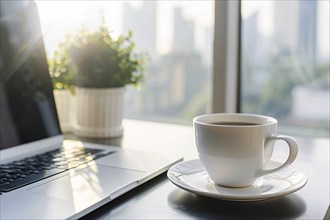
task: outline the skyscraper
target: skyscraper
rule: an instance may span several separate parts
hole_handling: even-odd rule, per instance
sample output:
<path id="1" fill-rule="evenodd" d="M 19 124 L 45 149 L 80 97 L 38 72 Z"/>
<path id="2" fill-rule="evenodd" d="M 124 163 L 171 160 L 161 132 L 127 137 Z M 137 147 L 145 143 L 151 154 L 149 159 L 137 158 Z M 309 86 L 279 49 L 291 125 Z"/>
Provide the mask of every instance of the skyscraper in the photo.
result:
<path id="1" fill-rule="evenodd" d="M 299 4 L 299 52 L 305 54 L 310 57 L 315 56 L 317 52 L 317 1 L 300 1 Z"/>
<path id="2" fill-rule="evenodd" d="M 298 43 L 299 35 L 298 31 L 299 23 L 299 1 L 274 1 L 274 34 L 275 40 L 283 46 L 293 51 L 298 51 Z"/>
<path id="3" fill-rule="evenodd" d="M 275 30 L 274 31 L 276 39 L 284 46 L 297 53 L 306 55 L 307 57 L 315 56 L 317 51 L 317 43 L 316 45 L 317 37 L 317 1 L 274 1 Z"/>
<path id="4" fill-rule="evenodd" d="M 194 39 L 194 25 L 193 21 L 188 20 L 183 17 L 182 10 L 181 8 L 175 8 L 174 11 L 174 33 L 172 51 L 178 53 L 189 53 L 195 50 Z"/>
<path id="5" fill-rule="evenodd" d="M 124 33 L 131 29 L 133 32 L 133 38 L 136 44 L 137 49 L 142 51 L 147 52 L 152 60 L 156 60 L 158 56 L 156 49 L 156 19 L 157 1 L 144 1 L 142 7 L 138 9 L 134 9 L 129 3 L 124 3 L 123 14 L 123 27 Z"/>

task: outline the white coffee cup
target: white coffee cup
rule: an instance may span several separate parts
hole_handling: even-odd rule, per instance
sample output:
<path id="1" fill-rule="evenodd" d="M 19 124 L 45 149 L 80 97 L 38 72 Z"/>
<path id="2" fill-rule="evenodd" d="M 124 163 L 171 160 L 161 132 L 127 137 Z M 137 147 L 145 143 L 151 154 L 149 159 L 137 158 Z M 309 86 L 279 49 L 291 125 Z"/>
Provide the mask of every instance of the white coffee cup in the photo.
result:
<path id="1" fill-rule="evenodd" d="M 297 143 L 292 137 L 281 135 L 277 135 L 277 120 L 271 117 L 259 115 L 232 113 L 221 113 L 217 114 L 210 114 L 198 116 L 193 119 L 195 135 L 195 140 L 200 159 L 210 177 L 216 184 L 229 187 L 245 187 L 254 183 L 256 179 L 262 176 L 279 170 L 292 163 L 296 158 L 298 151 Z M 265 169 L 266 162 L 270 160 L 273 150 L 274 142 L 278 140 L 283 140 L 289 145 L 289 155 L 286 161 L 279 167 L 272 169 Z"/>

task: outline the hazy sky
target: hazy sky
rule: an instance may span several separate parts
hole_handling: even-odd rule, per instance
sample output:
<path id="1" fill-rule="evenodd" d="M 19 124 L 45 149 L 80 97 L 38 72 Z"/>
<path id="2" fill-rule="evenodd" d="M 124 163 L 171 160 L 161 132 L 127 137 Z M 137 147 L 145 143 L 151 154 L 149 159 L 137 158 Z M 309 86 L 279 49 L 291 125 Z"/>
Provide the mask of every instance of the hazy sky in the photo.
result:
<path id="1" fill-rule="evenodd" d="M 122 33 L 122 12 L 125 1 L 58 1 L 42 0 L 37 2 L 40 14 L 43 33 L 47 51 L 54 51 L 58 42 L 68 32 L 83 27 L 91 29 L 99 26 L 100 16 L 103 13 L 106 17 L 107 23 L 115 36 Z M 204 36 L 206 27 L 212 28 L 214 23 L 214 1 L 210 0 L 196 1 L 167 1 L 163 0 L 158 2 L 157 9 L 157 49 L 159 53 L 164 54 L 171 50 L 173 30 L 173 8 L 180 6 L 183 10 L 183 14 L 186 19 L 195 21 L 195 37 L 197 49 L 203 50 L 205 41 Z M 259 13 L 258 28 L 261 34 L 266 37 L 271 37 L 274 32 L 274 18 L 273 1 L 268 1 L 253 0 L 243 2 L 242 6 L 242 18 L 246 18 L 256 11 Z M 324 0 L 318 2 L 318 47 L 323 56 L 329 56 L 329 0 Z M 138 8 L 142 6 L 143 1 L 128 1 L 133 7 Z"/>
<path id="2" fill-rule="evenodd" d="M 41 19 L 41 23 L 47 50 L 52 51 L 54 50 L 53 46 L 57 44 L 58 40 L 63 38 L 66 33 L 80 27 L 90 28 L 97 27 L 99 23 L 101 13 L 105 15 L 107 23 L 114 35 L 122 34 L 122 16 L 124 1 L 37 1 L 38 6 Z M 202 48 L 204 29 L 206 27 L 213 27 L 214 7 L 214 1 L 159 1 L 157 7 L 157 48 L 160 53 L 165 53 L 169 51 L 172 43 L 173 15 L 173 9 L 179 6 L 183 8 L 184 17 L 195 22 L 196 47 Z M 143 2 L 139 1 L 130 1 L 129 4 L 136 8 L 142 7 Z"/>

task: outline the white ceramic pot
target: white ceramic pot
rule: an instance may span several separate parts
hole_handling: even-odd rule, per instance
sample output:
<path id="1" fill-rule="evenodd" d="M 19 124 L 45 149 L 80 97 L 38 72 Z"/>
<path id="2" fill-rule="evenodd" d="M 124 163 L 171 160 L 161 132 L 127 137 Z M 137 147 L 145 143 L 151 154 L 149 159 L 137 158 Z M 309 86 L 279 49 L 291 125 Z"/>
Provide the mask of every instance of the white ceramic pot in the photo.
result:
<path id="1" fill-rule="evenodd" d="M 65 133 L 72 132 L 74 120 L 75 110 L 75 105 L 74 96 L 70 91 L 66 90 L 53 90 L 57 111 L 57 112 L 62 132 Z"/>
<path id="2" fill-rule="evenodd" d="M 81 137 L 91 138 L 110 137 L 115 137 L 122 136 L 123 132 L 122 124 L 123 114 L 123 102 L 125 89 L 124 87 L 99 89 L 97 88 L 88 88 L 76 87 L 76 101 L 77 107 L 76 114 L 76 120 L 74 126 L 74 134 Z"/>

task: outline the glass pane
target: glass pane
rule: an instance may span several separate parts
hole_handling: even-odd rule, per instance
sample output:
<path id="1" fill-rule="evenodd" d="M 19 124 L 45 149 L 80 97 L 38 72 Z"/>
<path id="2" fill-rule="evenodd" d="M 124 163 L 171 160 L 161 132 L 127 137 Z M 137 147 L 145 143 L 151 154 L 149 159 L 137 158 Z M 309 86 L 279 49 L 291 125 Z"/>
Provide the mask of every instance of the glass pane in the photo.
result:
<path id="1" fill-rule="evenodd" d="M 212 67 L 214 16 L 214 1 L 208 1 L 79 1 L 38 1 L 43 32 L 47 54 L 51 56 L 58 44 L 68 32 L 82 27 L 92 29 L 97 27 L 100 23 L 100 14 L 104 15 L 107 24 L 114 36 L 126 34 L 128 30 L 132 31 L 137 50 L 143 52 L 147 52 L 149 57 L 148 74 L 144 85 L 140 88 L 127 87 L 125 101 L 125 117 L 129 118 L 190 124 L 193 117 L 198 114 L 202 114 L 210 111 L 211 93 L 211 83 L 210 83 Z"/>
<path id="2" fill-rule="evenodd" d="M 241 63 L 240 112 L 263 114 L 273 116 L 279 119 L 280 129 L 287 132 L 306 135 L 329 137 L 329 104 L 330 100 L 329 63 L 329 1 L 251 1 L 243 0 L 241 10 L 242 20 L 241 25 L 242 39 Z"/>

